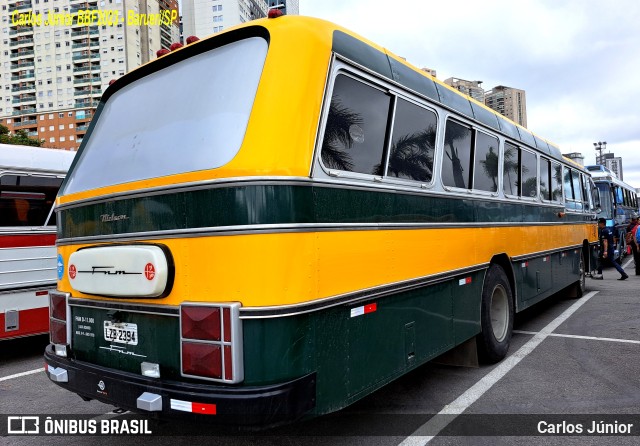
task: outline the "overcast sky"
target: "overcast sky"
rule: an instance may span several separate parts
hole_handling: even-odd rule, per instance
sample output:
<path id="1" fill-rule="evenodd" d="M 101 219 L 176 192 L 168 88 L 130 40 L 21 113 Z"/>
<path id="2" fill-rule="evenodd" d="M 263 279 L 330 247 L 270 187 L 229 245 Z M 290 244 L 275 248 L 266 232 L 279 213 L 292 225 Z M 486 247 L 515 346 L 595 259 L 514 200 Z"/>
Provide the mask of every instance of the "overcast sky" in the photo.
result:
<path id="1" fill-rule="evenodd" d="M 607 151 L 623 158 L 624 180 L 636 188 L 640 188 L 640 3 L 636 0 L 597 1 L 593 0 L 489 0 L 485 1 L 381 0 L 300 0 L 300 14 L 329 20 L 350 29 L 387 48 L 416 66 L 434 68 L 440 80 L 450 77 L 483 81 L 483 87 L 488 90 L 497 85 L 505 85 L 526 90 L 528 129 L 559 145 L 563 153 L 582 152 L 586 164 L 595 164 L 594 142 L 607 141 Z"/>

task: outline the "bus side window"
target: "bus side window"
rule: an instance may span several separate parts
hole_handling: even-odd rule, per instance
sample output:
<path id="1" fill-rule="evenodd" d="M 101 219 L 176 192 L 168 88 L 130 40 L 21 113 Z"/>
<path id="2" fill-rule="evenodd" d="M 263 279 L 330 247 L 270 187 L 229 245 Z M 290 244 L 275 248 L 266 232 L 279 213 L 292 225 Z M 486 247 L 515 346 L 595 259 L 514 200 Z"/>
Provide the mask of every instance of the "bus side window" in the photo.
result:
<path id="1" fill-rule="evenodd" d="M 470 189 L 470 170 L 472 135 L 471 129 L 456 122 L 448 120 L 446 125 L 443 160 L 442 167 L 442 181 L 445 186 L 467 189 Z"/>
<path id="2" fill-rule="evenodd" d="M 562 166 L 558 163 L 552 162 L 551 183 L 552 197 L 552 201 L 558 202 L 562 202 Z"/>
<path id="3" fill-rule="evenodd" d="M 482 132 L 476 131 L 475 152 L 474 156 L 475 160 L 473 172 L 473 189 L 491 192 L 496 192 L 498 187 L 498 173 L 499 169 L 498 158 L 498 150 L 499 144 L 498 139 Z"/>
<path id="4" fill-rule="evenodd" d="M 576 209 L 574 193 L 572 186 L 571 173 L 571 169 L 566 167 L 562 170 L 564 170 L 564 187 L 565 207 L 568 209 Z"/>
<path id="5" fill-rule="evenodd" d="M 580 179 L 582 186 L 582 193 L 583 197 L 584 209 L 585 211 L 589 211 L 591 208 L 591 194 L 589 190 L 590 186 L 589 182 L 588 182 L 586 177 L 582 174 L 580 174 Z"/>
<path id="6" fill-rule="evenodd" d="M 522 158 L 521 187 L 521 196 L 523 197 L 538 198 L 537 188 L 538 183 L 537 176 L 537 159 L 536 154 L 522 149 L 521 160 Z"/>
<path id="7" fill-rule="evenodd" d="M 582 186 L 580 181 L 580 177 L 577 171 L 572 169 L 571 172 L 572 183 L 575 202 L 576 200 L 575 207 L 578 211 L 583 209 L 583 201 Z"/>
<path id="8" fill-rule="evenodd" d="M 618 186 L 616 186 L 615 189 L 615 196 L 616 204 L 623 204 L 624 202 L 623 197 L 622 188 Z"/>
<path id="9" fill-rule="evenodd" d="M 386 172 L 386 176 L 426 182 L 432 181 L 436 134 L 437 118 L 435 113 L 398 97 L 396 107 L 392 137 L 392 142 Z"/>
<path id="10" fill-rule="evenodd" d="M 380 90 L 345 75 L 338 75 L 335 81 L 321 152 L 321 158 L 325 168 L 382 176 L 385 139 L 391 100 L 390 96 Z"/>
<path id="11" fill-rule="evenodd" d="M 551 163 L 547 158 L 540 157 L 540 192 L 543 200 L 550 201 L 552 200 L 551 177 Z"/>
<path id="12" fill-rule="evenodd" d="M 512 144 L 505 143 L 504 153 L 503 174 L 503 188 L 506 195 L 518 196 L 518 190 L 520 167 L 520 149 Z"/>

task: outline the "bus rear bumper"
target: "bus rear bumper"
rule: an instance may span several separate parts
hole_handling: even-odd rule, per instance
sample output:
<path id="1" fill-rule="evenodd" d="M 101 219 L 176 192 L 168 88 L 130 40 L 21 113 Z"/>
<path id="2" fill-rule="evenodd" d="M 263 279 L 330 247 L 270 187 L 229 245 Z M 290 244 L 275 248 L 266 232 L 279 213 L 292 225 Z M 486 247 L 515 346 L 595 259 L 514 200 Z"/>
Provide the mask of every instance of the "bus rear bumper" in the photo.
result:
<path id="1" fill-rule="evenodd" d="M 53 382 L 85 399 L 93 399 L 131 411 L 145 413 L 164 419 L 188 419 L 237 426 L 273 426 L 293 421 L 302 417 L 315 407 L 316 387 L 316 378 L 314 373 L 287 382 L 263 386 L 240 387 L 161 380 L 119 371 L 58 356 L 50 343 L 45 350 L 46 373 Z"/>

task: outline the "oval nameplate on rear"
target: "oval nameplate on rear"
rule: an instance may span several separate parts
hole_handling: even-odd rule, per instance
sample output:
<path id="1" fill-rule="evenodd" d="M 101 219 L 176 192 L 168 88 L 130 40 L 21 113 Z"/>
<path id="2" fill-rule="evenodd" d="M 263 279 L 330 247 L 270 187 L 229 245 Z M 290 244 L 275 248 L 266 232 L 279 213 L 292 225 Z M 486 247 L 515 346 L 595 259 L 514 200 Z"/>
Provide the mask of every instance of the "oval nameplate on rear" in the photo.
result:
<path id="1" fill-rule="evenodd" d="M 88 294 L 118 297 L 144 297 L 153 298 L 166 296 L 170 290 L 173 277 L 172 264 L 169 253 L 158 246 L 152 245 L 119 245 L 85 248 L 72 254 L 69 259 L 67 273 L 71 285 L 75 290 Z"/>

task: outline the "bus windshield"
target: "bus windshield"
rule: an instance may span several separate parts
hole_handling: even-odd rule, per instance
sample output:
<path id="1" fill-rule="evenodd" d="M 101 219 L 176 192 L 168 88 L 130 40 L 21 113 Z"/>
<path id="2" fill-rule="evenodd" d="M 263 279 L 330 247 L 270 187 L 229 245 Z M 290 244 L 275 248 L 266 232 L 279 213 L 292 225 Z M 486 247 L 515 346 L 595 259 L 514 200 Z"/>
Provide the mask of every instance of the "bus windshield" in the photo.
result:
<path id="1" fill-rule="evenodd" d="M 199 170 L 212 169 L 226 164 L 237 154 L 242 143 L 267 53 L 268 44 L 263 38 L 252 37 L 208 51 L 149 75 L 115 92 L 106 103 L 84 148 L 61 193 L 68 194 L 111 185 Z"/>
<path id="2" fill-rule="evenodd" d="M 600 201 L 601 211 L 597 214 L 601 217 L 609 219 L 613 218 L 613 214 L 612 197 L 609 184 L 608 183 L 596 182 L 596 185 L 599 191 L 600 195 Z"/>

